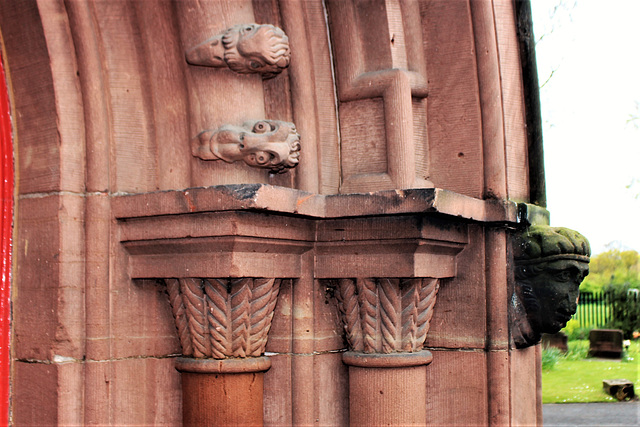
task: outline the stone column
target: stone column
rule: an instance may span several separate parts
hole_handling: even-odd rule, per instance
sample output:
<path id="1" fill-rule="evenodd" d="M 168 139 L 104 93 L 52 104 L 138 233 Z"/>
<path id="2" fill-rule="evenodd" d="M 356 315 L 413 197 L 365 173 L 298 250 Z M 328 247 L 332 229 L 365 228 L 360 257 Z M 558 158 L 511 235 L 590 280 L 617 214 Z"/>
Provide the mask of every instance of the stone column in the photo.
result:
<path id="1" fill-rule="evenodd" d="M 432 354 L 423 348 L 433 311 L 439 284 L 436 278 L 361 278 L 355 279 L 340 279 L 337 284 L 338 289 L 337 296 L 349 347 L 343 356 L 343 362 L 349 366 L 350 424 L 354 426 L 365 425 L 426 425 L 426 367 L 432 360 Z"/>
<path id="2" fill-rule="evenodd" d="M 263 356 L 280 286 L 281 279 L 267 278 L 239 278 L 223 279 L 184 278 L 165 280 L 182 348 L 183 357 L 177 360 L 176 367 L 182 374 L 183 400 L 183 424 L 192 426 L 263 425 L 263 374 L 271 365 L 270 359 Z"/>

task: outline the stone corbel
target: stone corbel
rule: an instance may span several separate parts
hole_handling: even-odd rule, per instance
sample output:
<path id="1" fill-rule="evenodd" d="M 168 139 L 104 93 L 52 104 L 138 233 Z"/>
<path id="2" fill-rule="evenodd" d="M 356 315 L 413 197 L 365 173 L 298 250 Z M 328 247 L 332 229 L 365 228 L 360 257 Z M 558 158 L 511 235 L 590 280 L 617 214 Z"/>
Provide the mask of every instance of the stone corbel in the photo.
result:
<path id="1" fill-rule="evenodd" d="M 287 35 L 280 28 L 267 24 L 262 25 L 252 23 L 236 25 L 211 38 L 206 40 L 191 48 L 185 53 L 188 64 L 221 68 L 228 68 L 235 72 L 242 74 L 260 73 L 266 79 L 274 77 L 287 67 L 290 62 L 290 49 Z"/>
<path id="2" fill-rule="evenodd" d="M 217 129 L 205 130 L 192 140 L 192 155 L 203 160 L 222 160 L 229 163 L 240 161 L 251 167 L 270 169 L 272 173 L 281 173 L 298 165 L 300 152 L 300 138 L 293 123 L 271 120 L 258 120 L 246 122 L 242 126 L 224 125 Z"/>
<path id="3" fill-rule="evenodd" d="M 589 270 L 590 248 L 587 239 L 578 232 L 565 228 L 542 225 L 533 225 L 515 235 L 513 244 L 515 287 L 510 303 L 511 335 L 516 348 L 524 348 L 537 344 L 540 340 L 543 333 L 556 333 L 561 330 L 576 312 L 579 293 L 579 287 Z"/>

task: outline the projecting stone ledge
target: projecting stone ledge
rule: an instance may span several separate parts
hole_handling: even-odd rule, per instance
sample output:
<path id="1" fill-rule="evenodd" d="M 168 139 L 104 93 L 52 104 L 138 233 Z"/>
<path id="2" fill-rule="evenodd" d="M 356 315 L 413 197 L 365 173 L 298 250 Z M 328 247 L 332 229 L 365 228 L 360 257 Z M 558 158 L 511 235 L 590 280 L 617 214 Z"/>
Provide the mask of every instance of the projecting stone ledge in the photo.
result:
<path id="1" fill-rule="evenodd" d="M 444 278 L 455 276 L 455 256 L 468 242 L 467 223 L 474 220 L 502 224 L 515 224 L 517 206 L 510 202 L 484 201 L 437 189 L 420 189 L 377 192 L 367 196 L 359 194 L 327 196 L 315 195 L 281 187 L 257 184 L 222 186 L 114 197 L 113 211 L 119 225 L 119 239 L 128 253 L 129 273 L 133 279 L 194 277 L 207 278 L 267 277 L 296 278 L 301 276 L 301 254 L 313 250 L 315 259 L 314 275 L 319 279 L 366 277 L 421 277 Z M 445 216 L 453 217 L 454 222 L 445 220 Z"/>
<path id="2" fill-rule="evenodd" d="M 119 219 L 204 212 L 214 212 L 238 210 L 257 210 L 319 218 L 331 218 L 406 214 L 435 213 L 485 223 L 517 223 L 522 216 L 515 202 L 500 200 L 481 200 L 438 188 L 427 188 L 383 191 L 359 194 L 319 195 L 288 188 L 262 184 L 234 184 L 182 190 L 157 192 L 133 195 L 119 195 L 113 198 L 113 214 Z"/>

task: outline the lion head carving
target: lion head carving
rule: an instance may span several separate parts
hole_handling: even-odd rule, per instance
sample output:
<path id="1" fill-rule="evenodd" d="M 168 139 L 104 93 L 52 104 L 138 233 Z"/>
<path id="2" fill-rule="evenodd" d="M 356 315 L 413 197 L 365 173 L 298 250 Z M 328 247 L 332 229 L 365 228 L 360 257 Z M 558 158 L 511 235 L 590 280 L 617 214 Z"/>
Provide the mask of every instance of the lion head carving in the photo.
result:
<path id="1" fill-rule="evenodd" d="M 186 54 L 187 60 L 190 64 L 217 67 L 227 67 L 238 73 L 244 74 L 259 73 L 266 79 L 274 77 L 290 65 L 290 51 L 288 38 L 284 32 L 279 28 L 269 24 L 260 25 L 252 23 L 236 25 L 192 48 Z"/>
<path id="2" fill-rule="evenodd" d="M 204 160 L 222 160 L 229 163 L 237 161 L 243 161 L 250 166 L 260 168 L 268 168 L 274 173 L 280 173 L 297 165 L 299 161 L 300 149 L 300 138 L 293 123 L 271 120 L 255 120 L 246 122 L 241 126 L 225 125 L 215 130 L 207 130 L 200 133 L 192 142 L 192 151 L 193 155 Z"/>

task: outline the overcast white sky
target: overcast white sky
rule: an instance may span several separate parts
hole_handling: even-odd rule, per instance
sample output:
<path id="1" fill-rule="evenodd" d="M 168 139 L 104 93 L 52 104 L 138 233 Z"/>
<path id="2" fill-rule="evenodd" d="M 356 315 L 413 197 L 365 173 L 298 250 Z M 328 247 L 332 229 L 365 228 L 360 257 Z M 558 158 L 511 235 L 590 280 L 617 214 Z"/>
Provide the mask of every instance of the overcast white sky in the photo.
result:
<path id="1" fill-rule="evenodd" d="M 640 120 L 629 121 L 632 116 L 640 116 L 640 0 L 532 0 L 535 38 L 539 40 L 536 47 L 540 84 L 550 80 L 541 88 L 541 96 L 548 208 L 551 213 L 551 225 L 573 228 L 586 236 L 590 241 L 594 254 L 613 248 L 640 250 Z"/>

